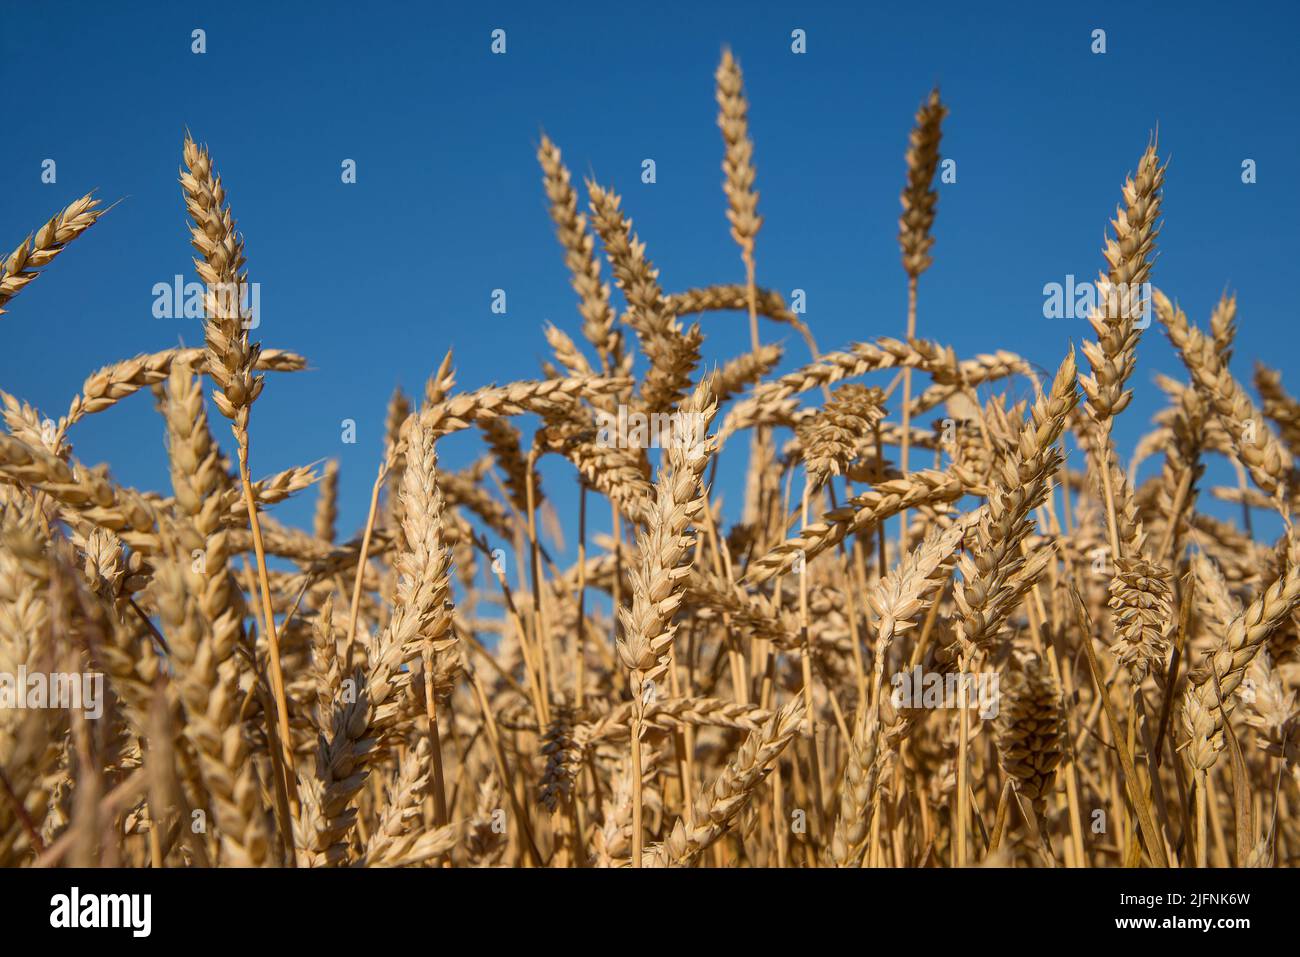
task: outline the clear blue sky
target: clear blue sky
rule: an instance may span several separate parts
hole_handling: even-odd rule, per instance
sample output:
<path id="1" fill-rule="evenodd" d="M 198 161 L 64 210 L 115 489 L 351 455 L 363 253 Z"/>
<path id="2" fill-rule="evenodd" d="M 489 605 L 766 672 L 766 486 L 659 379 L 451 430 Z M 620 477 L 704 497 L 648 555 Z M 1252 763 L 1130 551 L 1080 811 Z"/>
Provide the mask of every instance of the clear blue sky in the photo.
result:
<path id="1" fill-rule="evenodd" d="M 723 44 L 731 44 L 746 73 L 764 227 L 758 241 L 759 282 L 783 291 L 806 289 L 810 319 L 823 349 L 904 330 L 905 286 L 895 234 L 906 138 L 917 103 L 936 81 L 950 107 L 942 153 L 958 161 L 958 183 L 940 187 L 934 267 L 922 278 L 920 331 L 968 355 L 1004 346 L 1053 369 L 1085 323 L 1042 318 L 1043 284 L 1094 277 L 1122 183 L 1157 123 L 1169 166 L 1156 281 L 1202 323 L 1225 286 L 1239 292 L 1238 375 L 1262 355 L 1300 384 L 1291 294 L 1300 218 L 1294 5 L 1181 3 L 692 4 L 152 3 L 6 2 L 0 32 L 0 80 L 8 94 L 0 156 L 0 247 L 7 251 L 62 206 L 91 188 L 119 205 L 16 299 L 0 324 L 0 385 L 53 416 L 61 415 L 87 373 L 111 361 L 203 338 L 196 322 L 152 317 L 152 286 L 193 272 L 177 175 L 184 128 L 210 145 L 246 241 L 251 278 L 262 284 L 262 343 L 305 352 L 314 371 L 270 378 L 253 414 L 255 474 L 331 456 L 342 460 L 342 534 L 360 524 L 381 443 L 385 401 L 397 383 L 416 393 L 449 345 L 455 348 L 461 387 L 535 377 L 548 350 L 540 328 L 549 319 L 579 338 L 580 323 L 546 209 L 534 153 L 542 129 L 559 143 L 571 168 L 617 188 L 669 291 L 744 278 L 725 224 L 712 76 Z M 167 486 L 162 424 L 147 392 L 76 427 L 71 438 L 83 462 L 111 461 L 117 479 L 147 489 Z M 1160 402 L 1150 376 L 1179 366 L 1155 326 L 1140 346 L 1136 401 L 1120 422 L 1120 443 L 1129 448 Z M 706 317 L 710 359 L 737 353 L 747 340 L 741 316 Z M 474 438 L 444 442 L 444 462 L 461 467 L 479 452 Z M 545 475 L 564 513 L 576 495 L 558 462 Z M 799 340 L 768 324 L 767 337 L 785 336 L 788 368 L 807 358 Z M 277 510 L 289 522 L 309 521 L 312 494 Z M 491 289 L 507 289 L 508 315 L 490 313 Z M 490 54 L 490 31 L 507 29 L 508 54 Z M 341 444 L 341 419 L 358 421 L 358 443 Z M 790 52 L 791 29 L 807 30 L 807 54 Z M 640 183 L 642 159 L 657 161 L 657 184 Z M 1242 159 L 1257 161 L 1258 183 L 1241 184 Z M 1090 53 L 1092 29 L 1107 31 L 1107 53 Z M 342 184 L 339 164 L 355 159 L 359 182 Z M 190 53 L 193 29 L 206 30 L 207 54 Z M 57 183 L 40 182 L 45 158 L 57 160 Z"/>

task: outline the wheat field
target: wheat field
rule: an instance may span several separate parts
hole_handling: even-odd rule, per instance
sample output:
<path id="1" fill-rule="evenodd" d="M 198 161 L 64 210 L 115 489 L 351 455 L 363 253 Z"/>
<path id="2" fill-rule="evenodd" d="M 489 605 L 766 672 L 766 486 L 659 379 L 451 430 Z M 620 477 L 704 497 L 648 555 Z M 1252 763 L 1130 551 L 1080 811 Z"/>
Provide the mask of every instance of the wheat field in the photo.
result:
<path id="1" fill-rule="evenodd" d="M 715 74 L 726 218 L 746 281 L 666 290 L 618 195 L 593 180 L 576 186 L 557 146 L 543 135 L 537 151 L 543 188 L 578 307 L 576 321 L 544 330 L 553 354 L 534 381 L 462 386 L 449 352 L 417 396 L 393 395 L 365 526 L 344 540 L 337 532 L 339 474 L 336 462 L 255 479 L 258 396 L 311 355 L 260 345 L 247 321 L 245 248 L 212 152 L 185 136 L 179 180 L 205 303 L 204 344 L 115 361 L 92 374 L 61 416 L 1 391 L 6 434 L 0 436 L 0 865 L 165 867 L 1127 867 L 1286 866 L 1300 858 L 1299 542 L 1292 528 L 1300 409 L 1273 369 L 1257 363 L 1249 391 L 1232 360 L 1237 303 L 1226 294 L 1201 329 L 1153 281 L 1165 168 L 1153 138 L 1122 182 L 1082 343 L 1047 374 L 1007 349 L 964 358 L 928 337 L 921 278 L 931 264 L 945 106 L 937 90 L 922 99 L 905 153 L 898 238 L 909 307 L 891 335 L 821 353 L 813 331 L 778 292 L 759 285 L 762 217 L 740 64 L 726 51 Z M 152 491 L 127 487 L 71 454 L 70 435 L 148 392 L 165 424 L 170 471 Z M 21 312 L 19 294 L 110 210 L 85 195 L 26 238 L 0 266 L 0 312 Z M 1126 462 L 1112 433 L 1131 401 L 1142 334 L 1168 336 L 1187 373 L 1154 381 L 1166 402 Z M 537 470 L 543 456 L 567 462 L 582 485 L 565 565 L 546 544 L 555 514 Z M 749 345 L 716 368 L 701 363 L 701 313 L 747 314 Z M 714 487 L 720 458 L 745 461 L 743 502 L 728 514 Z M 483 452 L 465 471 L 440 468 L 438 446 L 457 432 Z M 314 527 L 293 529 L 274 518 L 278 502 L 314 493 Z M 1202 488 L 1205 468 L 1217 456 L 1237 471 L 1238 486 Z M 1251 509 L 1281 516 L 1282 538 L 1267 541 L 1250 530 Z M 100 681 L 99 713 L 67 696 Z M 1226 522 L 1213 499 L 1241 508 L 1248 521 Z"/>

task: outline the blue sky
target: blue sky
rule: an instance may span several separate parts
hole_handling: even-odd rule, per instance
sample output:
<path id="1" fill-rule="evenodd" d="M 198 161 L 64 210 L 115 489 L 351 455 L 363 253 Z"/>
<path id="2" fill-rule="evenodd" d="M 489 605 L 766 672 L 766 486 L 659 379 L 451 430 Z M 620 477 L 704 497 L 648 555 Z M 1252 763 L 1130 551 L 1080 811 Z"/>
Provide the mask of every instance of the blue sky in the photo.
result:
<path id="1" fill-rule="evenodd" d="M 806 289 L 809 320 L 823 349 L 905 330 L 905 284 L 895 235 L 906 138 L 917 103 L 936 82 L 950 107 L 942 152 L 957 161 L 958 182 L 940 187 L 934 266 L 921 280 L 920 332 L 969 355 L 1003 346 L 1051 369 L 1087 329 L 1081 320 L 1043 319 L 1043 284 L 1095 278 L 1106 224 L 1154 126 L 1170 163 L 1155 280 L 1201 324 L 1225 287 L 1240 295 L 1236 373 L 1246 379 L 1255 356 L 1280 367 L 1293 391 L 1299 376 L 1290 291 L 1300 218 L 1294 6 L 1182 4 L 712 4 L 166 3 L 76 4 L 7 3 L 0 43 L 0 80 L 11 95 L 0 152 L 0 247 L 6 250 L 87 189 L 119 205 L 14 301 L 0 324 L 0 386 L 57 417 L 89 373 L 108 362 L 202 338 L 197 321 L 153 318 L 153 285 L 193 274 L 177 174 L 184 128 L 210 145 L 246 242 L 251 278 L 261 283 L 263 344 L 305 352 L 313 371 L 271 378 L 253 413 L 255 475 L 330 456 L 342 461 L 342 534 L 360 525 L 381 444 L 385 402 L 396 384 L 416 393 L 448 347 L 454 347 L 461 388 L 534 377 L 548 352 L 541 327 L 549 319 L 579 338 L 580 322 L 548 216 L 534 154 L 543 129 L 559 144 L 575 176 L 592 175 L 618 190 L 669 291 L 744 278 L 725 224 L 712 76 L 723 44 L 731 44 L 745 71 L 764 225 L 757 244 L 759 283 L 783 291 Z M 70 436 L 83 462 L 111 461 L 117 479 L 147 489 L 167 485 L 162 423 L 147 392 L 80 424 Z M 1130 448 L 1161 401 L 1150 377 L 1180 366 L 1156 327 L 1140 345 L 1136 400 L 1119 422 L 1119 442 Z M 706 316 L 710 361 L 736 354 L 748 342 L 743 316 Z M 565 515 L 577 494 L 562 464 L 548 464 L 545 480 Z M 443 463 L 459 468 L 480 453 L 474 438 L 445 441 Z M 785 339 L 788 368 L 807 359 L 799 340 L 768 324 L 765 337 Z M 288 522 L 309 522 L 312 494 L 277 510 Z M 490 54 L 492 29 L 507 30 L 507 54 Z M 507 290 L 508 314 L 491 314 L 492 289 Z M 341 443 L 341 419 L 358 422 L 357 444 Z M 791 53 L 790 32 L 806 30 L 807 54 Z M 657 183 L 640 182 L 642 159 L 656 160 Z M 1241 162 L 1256 160 L 1258 183 L 1241 183 Z M 1090 33 L 1106 30 L 1107 53 L 1092 54 Z M 207 53 L 191 53 L 193 29 L 206 30 Z M 44 159 L 57 161 L 57 183 L 40 182 Z M 357 161 L 357 183 L 341 183 L 343 160 Z M 734 470 L 723 468 L 724 492 L 739 499 Z"/>

